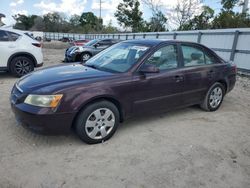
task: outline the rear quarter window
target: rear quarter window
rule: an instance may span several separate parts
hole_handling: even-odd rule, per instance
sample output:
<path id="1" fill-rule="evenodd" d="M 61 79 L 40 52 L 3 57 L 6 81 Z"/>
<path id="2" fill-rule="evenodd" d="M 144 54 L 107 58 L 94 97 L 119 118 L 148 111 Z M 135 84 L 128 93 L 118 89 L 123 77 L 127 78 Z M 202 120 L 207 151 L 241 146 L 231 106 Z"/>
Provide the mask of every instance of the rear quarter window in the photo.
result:
<path id="1" fill-rule="evenodd" d="M 21 35 L 18 34 L 13 32 L 7 32 L 10 37 L 11 41 L 16 41 Z"/>

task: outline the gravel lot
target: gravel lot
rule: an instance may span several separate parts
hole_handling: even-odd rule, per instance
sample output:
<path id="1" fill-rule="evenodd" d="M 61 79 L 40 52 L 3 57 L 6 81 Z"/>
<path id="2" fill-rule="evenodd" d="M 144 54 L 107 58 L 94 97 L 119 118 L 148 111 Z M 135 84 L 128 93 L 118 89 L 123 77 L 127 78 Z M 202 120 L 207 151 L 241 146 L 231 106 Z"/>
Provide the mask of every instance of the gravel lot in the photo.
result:
<path id="1" fill-rule="evenodd" d="M 1 128 L 0 135 L 0 188 L 21 188 L 54 188 L 65 187 L 76 188 L 80 187 L 89 188 L 101 187 L 106 188 L 133 187 L 137 188 L 152 187 L 181 187 L 246 188 L 250 188 L 250 79 L 238 76 L 238 81 L 234 90 L 226 96 L 221 108 L 216 112 L 205 112 L 196 107 L 192 107 L 160 115 L 129 120 L 120 126 L 113 138 L 103 144 L 95 145 L 87 145 L 81 142 L 74 134 L 67 136 L 54 136 L 49 137 L 34 134 L 17 125 L 14 117 L 11 111 L 8 99 L 10 91 L 16 79 L 5 73 L 0 73 L 0 124 Z M 43 49 L 45 66 L 49 66 L 60 63 L 64 55 L 64 49 Z"/>

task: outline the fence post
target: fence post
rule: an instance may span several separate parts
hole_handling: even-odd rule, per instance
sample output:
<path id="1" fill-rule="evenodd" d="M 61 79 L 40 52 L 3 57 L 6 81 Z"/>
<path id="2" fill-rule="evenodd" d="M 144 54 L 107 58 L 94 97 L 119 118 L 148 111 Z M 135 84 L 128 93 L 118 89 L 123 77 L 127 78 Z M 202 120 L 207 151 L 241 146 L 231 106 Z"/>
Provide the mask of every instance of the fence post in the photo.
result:
<path id="1" fill-rule="evenodd" d="M 135 34 L 133 34 L 133 39 L 135 39 Z"/>
<path id="2" fill-rule="evenodd" d="M 197 41 L 197 43 L 201 43 L 201 40 L 202 32 L 198 32 Z"/>
<path id="3" fill-rule="evenodd" d="M 234 34 L 234 38 L 232 47 L 230 56 L 230 60 L 233 61 L 234 61 L 235 54 L 237 46 L 239 34 L 239 30 L 236 30 Z"/>
<path id="4" fill-rule="evenodd" d="M 118 34 L 118 39 L 120 39 L 120 34 Z"/>
<path id="5" fill-rule="evenodd" d="M 126 40 L 128 40 L 128 35 L 126 33 Z"/>
<path id="6" fill-rule="evenodd" d="M 175 41 L 177 34 L 177 33 L 174 33 L 173 38 Z"/>
<path id="7" fill-rule="evenodd" d="M 146 38 L 146 34 L 144 32 L 143 37 L 144 38 Z"/>
<path id="8" fill-rule="evenodd" d="M 159 37 L 159 33 L 157 33 L 156 36 L 157 40 Z"/>

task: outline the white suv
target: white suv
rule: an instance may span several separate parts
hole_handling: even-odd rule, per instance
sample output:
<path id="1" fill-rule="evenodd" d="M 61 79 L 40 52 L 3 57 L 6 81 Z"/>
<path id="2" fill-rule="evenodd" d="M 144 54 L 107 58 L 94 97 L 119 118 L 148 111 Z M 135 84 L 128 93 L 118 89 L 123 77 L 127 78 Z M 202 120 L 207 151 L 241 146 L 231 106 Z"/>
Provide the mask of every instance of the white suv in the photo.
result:
<path id="1" fill-rule="evenodd" d="M 41 46 L 41 43 L 34 39 L 27 33 L 17 30 L 12 29 L 0 28 L 0 70 L 8 71 L 14 75 L 18 77 L 20 77 L 34 70 L 34 67 L 39 67 L 43 65 L 43 58 Z"/>

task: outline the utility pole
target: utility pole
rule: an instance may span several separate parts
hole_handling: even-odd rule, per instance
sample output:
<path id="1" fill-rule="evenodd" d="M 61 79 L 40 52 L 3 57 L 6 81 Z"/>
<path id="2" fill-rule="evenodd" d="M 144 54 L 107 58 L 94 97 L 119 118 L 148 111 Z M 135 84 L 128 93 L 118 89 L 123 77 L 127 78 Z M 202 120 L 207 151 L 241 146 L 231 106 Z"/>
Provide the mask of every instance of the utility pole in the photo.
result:
<path id="1" fill-rule="evenodd" d="M 243 4 L 242 13 L 245 13 L 243 14 L 247 13 L 248 9 L 248 6 L 249 0 L 243 0 L 245 1 L 241 4 Z"/>
<path id="2" fill-rule="evenodd" d="M 99 16 L 99 26 L 100 32 L 102 29 L 102 19 L 101 15 L 102 9 L 102 0 L 99 0 L 100 9 Z"/>
<path id="3" fill-rule="evenodd" d="M 100 7 L 99 17 L 101 20 L 101 13 L 102 9 L 101 11 L 102 7 L 102 0 L 99 1 Z"/>

